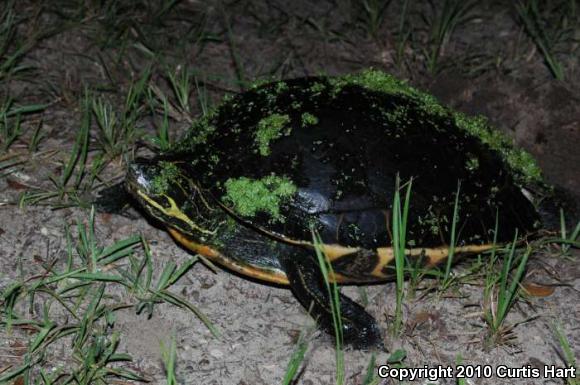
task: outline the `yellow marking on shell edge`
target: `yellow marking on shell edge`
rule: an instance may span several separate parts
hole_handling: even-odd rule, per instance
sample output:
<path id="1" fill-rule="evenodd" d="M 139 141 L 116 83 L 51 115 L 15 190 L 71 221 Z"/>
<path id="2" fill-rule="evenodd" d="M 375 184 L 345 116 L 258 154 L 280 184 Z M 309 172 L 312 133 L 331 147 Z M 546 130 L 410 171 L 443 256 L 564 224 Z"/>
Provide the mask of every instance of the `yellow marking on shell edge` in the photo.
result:
<path id="1" fill-rule="evenodd" d="M 426 263 L 426 267 L 431 267 L 437 265 L 441 263 L 448 258 L 449 252 L 449 247 L 441 247 L 439 248 L 411 249 L 408 255 L 411 256 L 420 256 L 423 251 L 428 258 L 428 262 Z M 495 246 L 492 244 L 484 244 L 482 245 L 475 245 L 456 247 L 454 251 L 454 255 L 476 254 L 490 250 Z"/>
<path id="2" fill-rule="evenodd" d="M 150 198 L 145 194 L 137 189 L 137 193 L 152 206 L 169 216 L 181 220 L 186 223 L 192 228 L 205 234 L 209 234 L 213 235 L 216 234 L 216 231 L 207 230 L 200 227 L 196 224 L 186 215 L 178 208 L 174 200 L 168 196 L 164 194 L 162 195 L 166 198 L 170 205 L 170 207 L 166 208 L 162 206 Z"/>
<path id="3" fill-rule="evenodd" d="M 408 257 L 420 257 L 423 253 L 427 259 L 424 264 L 425 267 L 429 268 L 440 264 L 448 258 L 449 254 L 449 247 L 445 246 L 446 247 L 430 248 L 421 248 L 405 249 L 405 255 Z M 393 247 L 384 247 L 380 248 L 377 248 L 377 254 L 380 260 L 371 273 L 371 276 L 386 279 L 393 275 L 383 273 L 383 268 L 391 264 L 394 259 Z M 456 256 L 471 254 L 475 254 L 491 250 L 495 246 L 492 244 L 485 244 L 481 245 L 475 245 L 456 247 L 454 253 Z"/>
<path id="4" fill-rule="evenodd" d="M 384 248 L 377 248 L 377 254 L 379 258 L 379 261 L 371 273 L 371 276 L 379 278 L 383 278 L 385 279 L 389 278 L 389 275 L 383 272 L 383 267 L 389 265 L 394 258 L 393 248 L 382 247 Z"/>
<path id="5" fill-rule="evenodd" d="M 245 275 L 259 280 L 282 285 L 289 285 L 288 279 L 284 273 L 272 270 L 263 269 L 240 263 L 225 256 L 218 251 L 209 246 L 196 243 L 182 234 L 177 230 L 172 228 L 168 228 L 169 233 L 173 236 L 176 241 L 191 251 L 202 255 L 212 261 L 243 275 Z"/>
<path id="6" fill-rule="evenodd" d="M 289 285 L 288 278 L 283 272 L 258 268 L 235 261 L 209 246 L 196 243 L 175 229 L 169 227 L 168 230 L 177 242 L 193 252 L 200 254 L 212 261 L 241 274 L 263 281 L 283 285 Z M 428 268 L 439 264 L 446 260 L 449 254 L 449 248 L 445 246 L 436 248 L 419 248 L 405 249 L 405 255 L 409 257 L 419 257 L 422 253 L 428 258 L 424 265 Z M 376 249 L 379 260 L 370 275 L 381 280 L 387 280 L 394 275 L 384 273 L 383 267 L 390 265 L 394 259 L 393 247 L 381 247 Z M 349 247 L 332 244 L 322 245 L 322 250 L 328 262 L 330 263 L 348 254 L 358 252 L 361 248 Z M 456 256 L 479 253 L 491 250 L 495 246 L 491 244 L 484 244 L 456 247 L 454 252 Z M 329 281 L 339 283 L 356 283 L 361 281 L 336 273 L 330 273 Z M 306 242 L 295 243 L 309 245 Z"/>
<path id="7" fill-rule="evenodd" d="M 405 249 L 405 255 L 411 257 L 419 257 L 423 252 L 428 259 L 426 262 L 426 267 L 431 267 L 440 263 L 448 257 L 449 253 L 449 246 L 444 246 L 435 248 L 417 248 Z M 392 247 L 381 247 L 376 249 L 379 260 L 376 267 L 371 273 L 372 277 L 387 278 L 390 277 L 381 272 L 382 268 L 393 262 L 394 256 Z M 332 262 L 346 255 L 358 252 L 361 248 L 343 246 L 335 244 L 322 245 L 322 250 L 329 262 Z M 455 254 L 475 254 L 489 250 L 494 246 L 491 244 L 486 244 L 482 245 L 475 245 L 456 247 Z"/>
<path id="8" fill-rule="evenodd" d="M 420 256 L 423 252 L 430 259 L 429 266 L 438 264 L 441 260 L 446 258 L 449 252 L 449 246 L 441 246 L 443 247 L 429 248 L 417 248 L 405 249 L 405 255 L 413 257 Z M 355 247 L 342 246 L 337 244 L 326 244 L 322 246 L 322 250 L 326 256 L 328 261 L 332 262 L 344 256 L 357 252 L 362 249 Z M 494 246 L 491 244 L 461 246 L 455 248 L 455 254 L 474 254 L 490 250 Z M 376 249 L 377 253 L 380 257 L 381 265 L 389 263 L 394 257 L 391 247 L 381 247 Z"/>
<path id="9" fill-rule="evenodd" d="M 351 254 L 356 252 L 361 249 L 354 247 L 348 247 L 335 244 L 325 244 L 321 246 L 324 255 L 325 255 L 328 262 L 332 262 L 335 260 L 340 258 L 345 255 Z"/>

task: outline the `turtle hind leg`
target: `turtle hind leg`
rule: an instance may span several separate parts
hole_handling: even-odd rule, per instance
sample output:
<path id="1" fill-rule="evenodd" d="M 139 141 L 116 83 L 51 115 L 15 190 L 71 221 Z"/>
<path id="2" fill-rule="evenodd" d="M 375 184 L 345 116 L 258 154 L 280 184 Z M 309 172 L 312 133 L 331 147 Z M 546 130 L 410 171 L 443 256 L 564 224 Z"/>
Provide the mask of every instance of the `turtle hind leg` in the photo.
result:
<path id="1" fill-rule="evenodd" d="M 319 266 L 311 257 L 307 256 L 303 258 L 288 258 L 282 262 L 292 291 L 299 301 L 317 321 L 320 326 L 331 335 L 335 335 L 332 312 L 330 304 L 330 297 Z M 380 330 L 375 319 L 365 311 L 363 307 L 340 293 L 340 315 L 342 323 L 343 343 L 361 349 L 383 346 Z"/>

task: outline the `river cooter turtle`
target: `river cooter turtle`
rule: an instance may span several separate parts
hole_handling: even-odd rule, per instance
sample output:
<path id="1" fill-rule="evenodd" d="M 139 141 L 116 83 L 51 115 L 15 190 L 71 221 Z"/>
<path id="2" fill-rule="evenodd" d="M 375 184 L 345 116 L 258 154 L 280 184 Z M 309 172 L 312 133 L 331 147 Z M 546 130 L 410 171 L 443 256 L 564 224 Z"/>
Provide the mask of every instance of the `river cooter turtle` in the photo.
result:
<path id="1" fill-rule="evenodd" d="M 478 253 L 491 249 L 494 236 L 499 244 L 511 241 L 516 231 L 521 235 L 533 233 L 540 223 L 538 211 L 523 189 L 530 185 L 541 185 L 540 172 L 529 154 L 514 147 L 482 118 L 470 118 L 441 105 L 437 100 L 380 71 L 369 70 L 359 74 L 336 77 L 307 77 L 261 85 L 226 100 L 211 113 L 199 120 L 173 149 L 152 159 L 139 159 L 130 165 L 126 182 L 127 189 L 148 214 L 160 222 L 182 246 L 242 275 L 270 283 L 289 286 L 296 297 L 325 330 L 332 331 L 332 318 L 329 297 L 316 256 L 312 232 L 319 234 L 321 249 L 332 269 L 331 282 L 351 284 L 384 282 L 394 276 L 392 209 L 398 178 L 404 182 L 412 181 L 406 239 L 406 255 L 411 261 L 420 259 L 429 268 L 447 259 L 456 197 L 458 204 L 455 256 Z M 382 338 L 376 320 L 355 302 L 341 294 L 340 303 L 344 342 L 359 348 L 381 345 Z"/>

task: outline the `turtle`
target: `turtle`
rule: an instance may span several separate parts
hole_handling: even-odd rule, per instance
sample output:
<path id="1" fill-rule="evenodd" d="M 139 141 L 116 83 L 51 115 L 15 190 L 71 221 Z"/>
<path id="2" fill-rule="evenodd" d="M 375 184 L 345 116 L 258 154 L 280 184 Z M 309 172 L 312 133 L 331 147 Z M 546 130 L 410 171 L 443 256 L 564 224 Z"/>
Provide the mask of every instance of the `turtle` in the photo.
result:
<path id="1" fill-rule="evenodd" d="M 340 76 L 312 76 L 262 83 L 225 99 L 218 107 L 195 122 L 182 139 L 169 150 L 148 159 L 138 158 L 129 165 L 124 185 L 147 216 L 163 226 L 182 247 L 249 279 L 289 288 L 300 303 L 316 319 L 321 328 L 332 334 L 334 326 L 328 282 L 339 284 L 375 284 L 390 280 L 395 273 L 394 226 L 396 196 L 410 190 L 404 252 L 409 261 L 430 268 L 447 260 L 453 235 L 455 257 L 486 252 L 498 245 L 536 233 L 541 226 L 541 213 L 532 194 L 545 188 L 540 169 L 530 154 L 515 147 L 483 117 L 471 117 L 440 104 L 437 99 L 380 70 L 371 70 Z M 343 294 L 338 294 L 343 342 L 361 350 L 384 345 L 378 322 L 363 307 Z M 325 281 L 317 251 L 330 271 Z"/>

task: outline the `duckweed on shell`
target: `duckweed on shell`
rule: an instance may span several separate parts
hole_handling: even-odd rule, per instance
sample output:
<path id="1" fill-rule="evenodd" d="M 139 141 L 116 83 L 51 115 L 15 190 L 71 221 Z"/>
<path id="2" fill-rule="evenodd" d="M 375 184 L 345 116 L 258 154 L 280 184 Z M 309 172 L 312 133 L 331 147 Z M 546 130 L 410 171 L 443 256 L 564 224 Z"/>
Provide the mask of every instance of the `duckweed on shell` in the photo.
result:
<path id="1" fill-rule="evenodd" d="M 543 185 L 540 169 L 531 155 L 523 150 L 514 148 L 510 140 L 500 132 L 492 128 L 487 119 L 481 116 L 469 117 L 462 113 L 454 111 L 442 105 L 433 95 L 419 91 L 405 82 L 379 70 L 369 69 L 359 73 L 327 78 L 330 94 L 337 95 L 345 86 L 356 85 L 375 92 L 381 92 L 403 96 L 415 101 L 419 108 L 423 109 L 427 115 L 450 119 L 459 127 L 479 139 L 493 150 L 498 151 L 514 173 L 515 181 L 521 185 L 536 184 Z M 270 153 L 270 142 L 287 133 L 282 130 L 290 120 L 287 115 L 273 114 L 259 122 L 255 138 L 259 153 L 267 157 Z M 182 142 L 177 145 L 178 150 L 187 151 L 199 144 L 204 143 L 206 139 L 215 129 L 212 125 L 212 119 L 219 110 L 219 106 L 208 115 L 196 123 L 190 132 Z M 327 86 L 322 82 L 315 82 L 309 91 L 315 96 L 326 90 Z M 281 82 L 270 91 L 274 97 L 287 89 L 287 82 Z M 260 86 L 265 82 L 258 82 L 251 88 L 260 91 Z M 400 119 L 403 117 L 394 115 L 390 119 Z"/>
<path id="2" fill-rule="evenodd" d="M 231 203 L 235 212 L 244 217 L 253 217 L 259 212 L 267 213 L 273 219 L 277 221 L 284 221 L 280 214 L 280 206 L 284 200 L 293 196 L 297 192 L 297 188 L 288 178 L 270 175 L 258 180 L 243 177 L 235 179 L 231 178 L 225 182 L 226 194 L 223 199 L 228 203 Z"/>
<path id="3" fill-rule="evenodd" d="M 179 175 L 179 171 L 177 167 L 174 163 L 163 161 L 159 163 L 160 169 L 159 173 L 153 179 L 151 183 L 151 189 L 154 194 L 161 194 L 165 193 L 169 189 L 169 180 L 174 180 Z"/>
<path id="4" fill-rule="evenodd" d="M 516 180 L 521 184 L 542 183 L 541 170 L 531 155 L 523 150 L 514 148 L 509 139 L 497 130 L 493 129 L 486 118 L 482 116 L 469 117 L 463 113 L 455 112 L 439 103 L 435 97 L 411 87 L 407 83 L 381 71 L 370 69 L 357 74 L 344 75 L 330 80 L 335 89 L 334 93 L 339 92 L 345 86 L 354 84 L 372 91 L 381 92 L 406 96 L 417 101 L 421 107 L 426 113 L 445 118 L 453 119 L 458 127 L 477 137 L 492 149 L 498 151 L 514 172 Z"/>
<path id="5" fill-rule="evenodd" d="M 456 111 L 453 116 L 458 127 L 462 128 L 472 135 L 479 137 L 481 141 L 489 146 L 490 148 L 499 152 L 510 167 L 515 173 L 518 181 L 523 184 L 542 182 L 541 170 L 532 156 L 524 150 L 513 147 L 508 139 L 500 132 L 491 128 L 486 118 L 482 116 L 469 117 L 464 114 Z"/>
<path id="6" fill-rule="evenodd" d="M 318 124 L 318 118 L 314 115 L 310 113 L 306 112 L 304 113 L 303 113 L 301 117 L 302 125 L 303 127 L 310 126 Z"/>
<path id="7" fill-rule="evenodd" d="M 283 135 L 289 135 L 291 131 L 291 127 L 287 124 L 290 123 L 290 119 L 289 115 L 273 114 L 260 120 L 255 134 L 255 141 L 258 147 L 259 153 L 263 156 L 268 156 L 270 153 L 270 142 L 281 137 Z"/>

